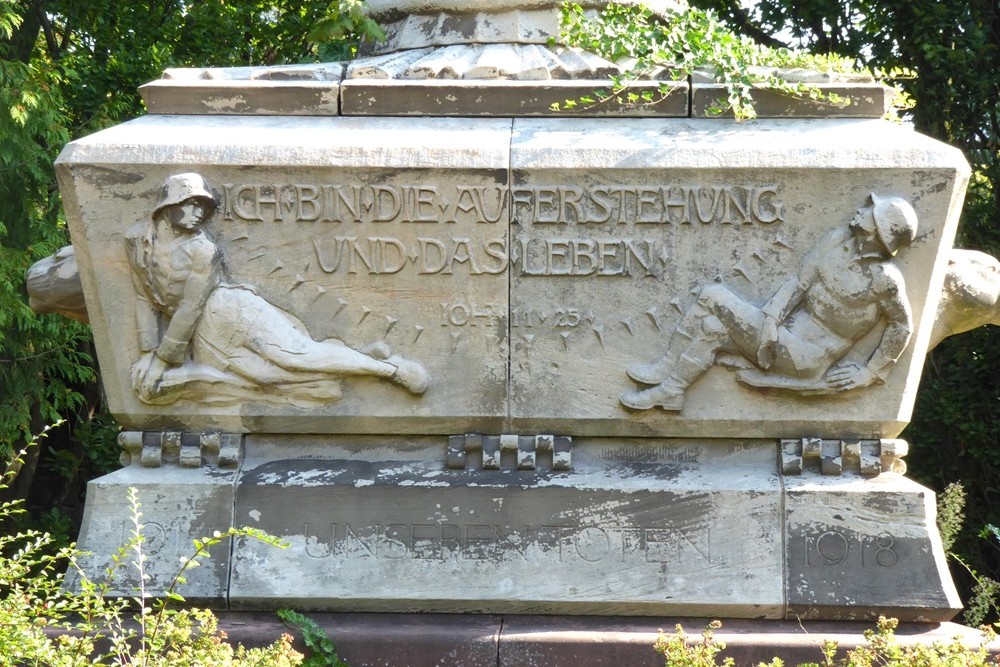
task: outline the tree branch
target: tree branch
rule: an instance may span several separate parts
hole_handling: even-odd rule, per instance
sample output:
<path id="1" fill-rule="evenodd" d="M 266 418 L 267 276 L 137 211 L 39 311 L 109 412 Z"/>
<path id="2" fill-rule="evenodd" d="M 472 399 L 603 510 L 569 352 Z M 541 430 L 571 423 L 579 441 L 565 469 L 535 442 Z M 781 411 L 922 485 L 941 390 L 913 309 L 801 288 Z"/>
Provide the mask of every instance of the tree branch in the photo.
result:
<path id="1" fill-rule="evenodd" d="M 24 7 L 21 24 L 14 31 L 9 41 L 12 58 L 25 64 L 29 64 L 41 25 L 40 18 L 42 14 L 40 0 L 36 0 Z"/>
<path id="2" fill-rule="evenodd" d="M 737 0 L 727 0 L 727 11 L 730 17 L 730 21 L 737 32 L 749 37 L 759 44 L 773 48 L 789 48 L 789 45 L 775 38 L 767 32 L 758 24 L 751 20 L 749 13 L 743 8 Z"/>
<path id="3" fill-rule="evenodd" d="M 39 19 L 49 53 L 50 57 L 56 59 L 60 56 L 61 50 L 54 28 L 46 13 L 39 7 L 38 10 Z"/>

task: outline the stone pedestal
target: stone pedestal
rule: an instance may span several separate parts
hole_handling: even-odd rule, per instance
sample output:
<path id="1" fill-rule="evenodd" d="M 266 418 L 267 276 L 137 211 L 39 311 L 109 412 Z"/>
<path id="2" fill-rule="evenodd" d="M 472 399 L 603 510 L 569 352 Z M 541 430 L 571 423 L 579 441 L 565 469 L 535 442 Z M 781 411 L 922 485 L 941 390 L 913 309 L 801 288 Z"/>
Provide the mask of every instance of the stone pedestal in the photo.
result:
<path id="1" fill-rule="evenodd" d="M 247 436 L 245 458 L 237 473 L 133 466 L 92 483 L 88 526 L 80 540 L 85 549 L 108 554 L 131 525 L 124 499 L 126 485 L 140 487 L 150 552 L 156 555 L 150 588 L 155 591 L 169 585 L 181 555 L 189 554 L 191 540 L 234 525 L 258 527 L 290 544 L 284 551 L 252 539 L 238 539 L 230 552 L 223 547 L 178 590 L 185 596 L 238 610 L 293 608 L 302 610 L 719 616 L 735 618 L 873 619 L 887 613 L 909 622 L 950 620 L 960 606 L 947 572 L 934 521 L 933 494 L 893 471 L 866 478 L 854 470 L 827 477 L 808 467 L 798 476 L 783 476 L 777 468 L 779 442 L 771 440 L 658 441 L 581 438 L 574 441 L 569 470 L 554 470 L 550 459 L 539 454 L 529 463 L 512 448 L 499 450 L 493 467 L 489 448 L 469 451 L 463 469 L 448 468 L 442 438 Z"/>
<path id="2" fill-rule="evenodd" d="M 719 83 L 653 71 L 633 88 L 670 93 L 656 105 L 636 105 L 624 97 L 566 108 L 622 72 L 619 63 L 547 42 L 558 10 L 553 3 L 376 3 L 390 30 L 387 52 L 350 63 L 268 68 L 174 70 L 142 89 L 152 114 L 69 144 L 56 164 L 110 409 L 125 428 L 129 468 L 92 484 L 83 546 L 105 554 L 128 529 L 124 487 L 139 486 L 148 528 L 160 535 L 151 587 L 163 589 L 183 544 L 211 529 L 254 525 L 289 541 L 284 552 L 242 539 L 192 576 L 181 594 L 237 609 L 663 615 L 787 618 L 948 620 L 959 606 L 935 532 L 933 495 L 902 477 L 900 433 L 910 417 L 970 169 L 959 151 L 882 120 L 887 91 L 875 83 L 820 78 L 819 89 L 843 94 L 846 107 L 762 95 L 761 120 L 742 123 L 704 116 Z"/>
<path id="3" fill-rule="evenodd" d="M 225 531 L 234 525 L 232 511 L 238 474 L 236 470 L 178 467 L 148 468 L 135 464 L 88 483 L 87 499 L 78 546 L 89 555 L 80 562 L 90 578 L 103 582 L 108 581 L 106 570 L 114 567 L 109 594 L 132 598 L 139 594 L 138 555 L 134 540 L 135 531 L 140 530 L 144 540 L 137 547 L 145 557 L 144 573 L 150 577 L 146 584 L 150 594 L 160 594 L 172 584 L 181 567 L 181 558 L 194 556 L 193 540 L 212 536 L 214 531 Z M 201 565 L 184 572 L 187 583 L 179 585 L 178 590 L 191 603 L 215 609 L 227 609 L 231 562 L 229 545 L 224 542 L 199 559 Z M 134 489 L 140 506 L 136 515 L 129 501 L 129 489 Z M 120 556 L 120 564 L 114 566 L 113 557 Z M 70 586 L 75 585 L 75 578 L 71 573 Z"/>
<path id="4" fill-rule="evenodd" d="M 318 458 L 294 459 L 259 455 L 251 438 L 247 460 L 237 486 L 236 523 L 257 526 L 291 541 L 293 547 L 280 553 L 246 542 L 235 547 L 229 604 L 235 609 L 298 607 L 332 610 L 656 614 L 671 609 L 682 615 L 703 615 L 717 609 L 730 616 L 781 617 L 783 605 L 779 483 L 773 467 L 773 451 L 740 443 L 683 443 L 646 447 L 633 441 L 574 443 L 573 471 L 499 469 L 443 470 L 440 454 L 416 460 L 374 460 L 358 444 L 351 459 L 328 458 L 337 444 L 319 439 L 294 444 L 296 452 L 309 445 Z M 293 450 L 280 441 L 274 449 Z"/>

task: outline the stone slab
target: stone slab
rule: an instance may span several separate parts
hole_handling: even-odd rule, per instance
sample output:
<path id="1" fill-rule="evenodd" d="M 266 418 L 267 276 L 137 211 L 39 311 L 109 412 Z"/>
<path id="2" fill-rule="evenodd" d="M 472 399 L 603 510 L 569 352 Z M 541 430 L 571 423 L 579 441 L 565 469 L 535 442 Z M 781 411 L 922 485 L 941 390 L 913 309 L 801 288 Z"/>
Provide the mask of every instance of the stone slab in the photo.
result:
<path id="1" fill-rule="evenodd" d="M 124 500 L 127 486 L 143 487 L 143 521 L 147 526 L 150 592 L 162 591 L 176 573 L 180 557 L 191 554 L 190 541 L 234 525 L 259 528 L 288 542 L 285 549 L 241 538 L 192 572 L 181 594 L 210 606 L 240 610 L 291 608 L 314 611 L 665 615 L 874 621 L 881 614 L 919 623 L 948 621 L 961 608 L 935 526 L 933 493 L 893 472 L 863 478 L 856 470 L 830 475 L 811 465 L 797 475 L 778 475 L 779 441 L 705 440 L 575 439 L 561 470 L 551 452 L 532 451 L 531 469 L 525 469 L 523 438 L 502 435 L 498 452 L 486 452 L 491 436 L 479 436 L 480 449 L 467 449 L 464 467 L 453 467 L 447 439 L 439 436 L 248 436 L 244 437 L 245 456 L 239 471 L 181 467 L 176 457 L 148 467 L 147 457 L 90 484 L 81 543 L 97 557 L 84 562 L 88 572 L 99 573 L 131 532 L 131 514 Z M 132 595 L 128 576 L 112 592 Z"/>
<path id="2" fill-rule="evenodd" d="M 692 643 L 701 642 L 701 633 L 710 619 L 673 618 L 567 617 L 505 616 L 500 642 L 498 665 L 505 667 L 535 667 L 584 664 L 596 666 L 635 665 L 663 666 L 663 657 L 652 648 L 661 631 L 671 635 L 680 624 Z M 714 632 L 714 639 L 727 645 L 719 659 L 732 658 L 736 665 L 769 664 L 774 657 L 780 657 L 785 664 L 822 663 L 821 641 L 830 639 L 839 643 L 838 657 L 843 658 L 847 651 L 867 644 L 862 633 L 874 626 L 870 623 L 723 619 L 721 628 Z M 896 632 L 898 643 L 907 646 L 937 642 L 949 643 L 958 636 L 968 647 L 979 647 L 983 636 L 974 629 L 952 623 L 934 624 L 904 624 Z M 991 655 L 1000 652 L 1000 646 L 995 641 L 990 648 Z"/>
<path id="3" fill-rule="evenodd" d="M 889 109 L 892 91 L 884 86 L 874 83 L 808 83 L 810 87 L 818 89 L 825 96 L 837 96 L 826 100 L 791 95 L 762 87 L 755 87 L 752 94 L 757 118 L 883 118 Z M 726 106 L 727 91 L 723 84 L 693 82 L 691 86 L 691 103 L 690 116 L 694 118 L 714 118 L 720 115 L 715 109 Z"/>
<path id="4" fill-rule="evenodd" d="M 309 614 L 336 644 L 338 656 L 352 667 L 376 666 L 439 667 L 450 665 L 465 667 L 494 667 L 497 663 L 498 640 L 503 621 L 500 616 L 471 614 Z M 220 616 L 220 626 L 233 640 L 243 641 L 245 645 L 266 645 L 287 628 L 276 622 L 274 614 L 230 612 Z M 306 649 L 298 639 L 295 646 L 300 650 Z"/>
<path id="5" fill-rule="evenodd" d="M 685 437 L 802 437 L 895 437 L 909 420 L 939 292 L 954 231 L 967 172 L 959 153 L 903 128 L 872 120 L 800 120 L 736 122 L 719 120 L 634 120 L 626 124 L 606 119 L 516 119 L 512 147 L 511 206 L 511 427 L 522 432 L 549 430 L 574 434 Z M 675 330 L 705 346 L 719 333 L 739 328 L 697 315 L 700 295 L 709 286 L 756 310 L 798 278 L 814 248 L 836 234 L 843 234 L 871 193 L 891 195 L 913 203 L 919 221 L 915 240 L 892 260 L 902 276 L 915 332 L 883 382 L 855 390 L 817 395 L 752 384 L 743 373 L 719 365 L 722 344 L 708 357 L 686 344 L 691 364 L 708 360 L 709 368 L 684 391 L 682 408 L 633 410 L 625 405 L 625 395 L 641 386 L 628 375 L 637 364 L 653 365 L 669 356 Z M 853 339 L 844 359 L 863 364 L 880 343 L 885 321 Z M 745 370 L 757 360 L 735 354 L 729 363 Z M 693 312 L 695 323 L 680 325 Z"/>
<path id="6" fill-rule="evenodd" d="M 604 116 L 627 117 L 686 117 L 688 113 L 687 82 L 664 82 L 672 91 L 661 99 L 658 82 L 636 82 L 628 86 L 628 92 L 640 95 L 647 92 L 659 101 L 655 104 L 629 104 L 627 100 L 611 99 L 590 103 L 582 101 L 586 96 L 596 100 L 595 92 L 608 89 L 607 81 L 572 80 L 523 81 L 404 80 L 348 79 L 341 84 L 341 110 L 344 115 L 432 116 L 467 116 L 520 117 L 551 116 L 597 117 Z M 568 101 L 574 106 L 569 111 L 565 106 Z"/>
<path id="7" fill-rule="evenodd" d="M 463 432 L 469 429 L 500 431 L 506 415 L 507 350 L 506 191 L 511 120 L 233 117 L 160 115 L 142 118 L 70 144 L 63 152 L 58 167 L 111 411 L 127 429 L 241 432 Z M 267 367 L 249 376 L 256 391 L 241 394 L 245 376 L 227 378 L 180 397 L 141 401 L 129 373 L 142 355 L 138 318 L 150 309 L 141 297 L 146 279 L 131 263 L 123 237 L 150 221 L 166 178 L 195 171 L 216 192 L 219 209 L 205 226 L 222 263 L 216 306 L 203 306 L 191 344 L 215 373 L 227 373 L 260 339 L 262 352 L 251 354 L 249 362 Z M 323 376 L 324 398 L 309 393 L 317 356 L 364 353 L 364 365 L 391 355 L 423 368 L 430 382 L 423 395 L 357 369 Z M 283 389 L 279 379 L 271 379 L 270 345 L 282 352 L 281 364 L 298 363 L 291 341 L 312 356 L 302 371 L 291 374 L 302 390 Z M 156 311 L 162 337 L 167 317 Z M 251 306 L 234 307 L 237 295 Z"/>
<path id="8" fill-rule="evenodd" d="M 87 498 L 78 545 L 88 556 L 81 560 L 81 566 L 92 580 L 104 582 L 108 580 L 104 573 L 112 564 L 112 557 L 132 539 L 135 529 L 135 518 L 127 497 L 129 488 L 137 488 L 143 540 L 140 546 L 146 557 L 145 572 L 149 577 L 145 588 L 150 595 L 162 595 L 181 568 L 181 557 L 193 557 L 195 550 L 191 540 L 209 537 L 216 531 L 224 532 L 234 525 L 233 512 L 236 471 L 222 471 L 210 468 L 184 468 L 173 466 L 148 468 L 132 465 L 87 483 Z M 230 544 L 224 541 L 199 560 L 201 566 L 189 569 L 184 575 L 188 582 L 178 585 L 176 591 L 193 603 L 215 609 L 226 608 L 230 568 Z M 138 595 L 137 553 L 128 548 L 111 581 L 109 594 L 130 597 Z M 75 578 L 70 576 L 69 586 L 78 585 Z"/>
<path id="9" fill-rule="evenodd" d="M 694 641 L 710 619 L 659 617 L 490 616 L 462 615 L 310 613 L 311 618 L 335 641 L 340 657 L 354 667 L 371 667 L 387 665 L 427 666 L 572 667 L 584 664 L 590 667 L 617 667 L 621 665 L 663 667 L 663 658 L 652 649 L 660 630 L 672 632 L 678 623 Z M 788 665 L 822 661 L 819 645 L 824 638 L 836 641 L 840 647 L 839 656 L 866 643 L 862 633 L 872 628 L 871 622 L 784 621 L 725 618 L 714 637 L 728 645 L 722 656 L 734 658 L 736 665 L 753 665 L 779 657 Z M 219 615 L 220 625 L 231 641 L 248 646 L 264 646 L 287 629 L 272 613 L 228 612 Z M 894 634 L 901 645 L 949 643 L 957 637 L 968 647 L 979 647 L 982 635 L 974 629 L 954 623 L 927 624 L 901 623 Z M 995 642 L 987 646 L 990 656 L 1000 655 L 1000 646 Z"/>
<path id="10" fill-rule="evenodd" d="M 787 598 L 789 615 L 806 619 L 874 620 L 880 614 L 908 621 L 935 622 L 950 620 L 963 607 L 951 579 L 937 529 L 934 493 L 898 474 L 889 473 L 870 479 L 836 479 L 813 475 L 785 478 Z"/>
<path id="11" fill-rule="evenodd" d="M 139 87 L 139 91 L 150 114 L 182 115 L 187 114 L 232 115 L 335 116 L 339 114 L 339 82 L 321 81 L 228 80 L 181 80 L 159 79 Z"/>
<path id="12" fill-rule="evenodd" d="M 894 438 L 908 422 L 944 276 L 968 169 L 958 151 L 881 120 L 762 120 L 751 123 L 692 119 L 571 119 L 151 116 L 71 143 L 57 165 L 112 412 L 129 429 L 245 432 L 461 434 L 468 431 L 572 434 L 607 437 Z M 121 238 L 150 223 L 164 181 L 192 171 L 218 193 L 219 209 L 204 225 L 224 268 L 227 287 L 251 286 L 259 298 L 245 297 L 270 313 L 263 320 L 305 330 L 301 345 L 338 340 L 372 364 L 377 348 L 421 368 L 429 379 L 424 395 L 361 366 L 325 375 L 323 398 L 312 395 L 313 386 L 286 391 L 267 373 L 238 378 L 251 386 L 236 406 L 232 375 L 197 399 L 141 398 L 130 374 L 143 355 L 136 326 L 145 279 Z M 851 239 L 850 224 L 874 195 L 910 210 L 917 220 L 914 241 L 876 264 L 894 287 L 876 297 L 859 287 L 854 315 L 869 323 L 844 335 L 830 333 L 845 320 L 843 298 L 836 315 L 809 318 L 819 296 L 790 303 L 783 328 L 804 322 L 814 332 L 792 343 L 833 350 L 827 362 L 860 368 L 879 353 L 892 310 L 897 341 L 903 302 L 910 314 L 903 343 L 862 388 L 836 392 L 815 370 L 763 372 L 751 353 L 719 355 L 669 409 L 639 409 L 626 398 L 640 387 L 628 373 L 669 357 L 671 336 L 711 284 L 758 314 L 771 297 L 795 282 L 832 235 Z M 242 339 L 226 342 L 246 308 L 212 309 L 217 333 L 189 337 L 215 373 L 240 363 Z M 818 293 L 836 281 L 875 279 L 852 276 L 848 260 L 823 264 L 832 277 L 797 284 Z M 715 318 L 701 342 L 737 330 Z M 210 292 L 231 307 L 226 289 Z M 791 350 L 785 367 L 802 362 Z M 160 328 L 170 318 L 159 308 Z"/>
<path id="13" fill-rule="evenodd" d="M 331 441 L 248 437 L 247 457 L 237 490 L 235 523 L 261 528 L 292 543 L 283 552 L 241 541 L 235 545 L 229 600 L 232 609 L 264 609 L 291 606 L 298 609 L 373 611 L 466 611 L 496 613 L 673 613 L 695 615 L 712 613 L 748 617 L 780 617 L 783 610 L 779 483 L 772 450 L 745 442 L 675 443 L 649 446 L 631 440 L 608 443 L 575 441 L 572 472 L 504 470 L 449 470 L 426 459 L 420 439 L 413 439 L 404 458 L 387 458 L 372 442 Z M 303 452 L 304 459 L 275 456 L 281 450 Z"/>

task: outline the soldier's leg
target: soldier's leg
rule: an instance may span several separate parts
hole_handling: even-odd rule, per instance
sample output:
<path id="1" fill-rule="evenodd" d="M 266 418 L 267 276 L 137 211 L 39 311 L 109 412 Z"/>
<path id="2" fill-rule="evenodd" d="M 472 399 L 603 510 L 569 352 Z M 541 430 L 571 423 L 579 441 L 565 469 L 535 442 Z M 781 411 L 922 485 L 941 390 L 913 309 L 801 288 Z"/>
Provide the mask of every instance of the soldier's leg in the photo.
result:
<path id="1" fill-rule="evenodd" d="M 686 389 L 714 364 L 716 353 L 723 347 L 734 348 L 751 359 L 755 359 L 764 316 L 760 309 L 744 300 L 721 284 L 714 284 L 702 288 L 695 303 L 685 315 L 672 336 L 667 353 L 662 359 L 646 367 L 628 369 L 634 380 L 638 374 L 646 381 L 653 380 L 657 385 L 641 391 L 625 393 L 620 399 L 624 406 L 636 409 L 648 409 L 656 407 L 672 411 L 682 410 Z"/>
<path id="2" fill-rule="evenodd" d="M 292 315 L 247 290 L 228 289 L 226 309 L 231 325 L 230 331 L 249 329 L 236 340 L 231 340 L 220 346 L 227 354 L 229 364 L 237 372 L 257 382 L 266 383 L 275 375 L 272 365 L 306 380 L 315 380 L 318 373 L 337 376 L 354 375 L 366 375 L 386 378 L 417 394 L 426 390 L 428 380 L 426 372 L 421 365 L 397 356 L 382 360 L 356 350 L 335 339 L 316 341 L 311 338 L 304 324 Z M 249 327 L 243 327 L 233 320 L 242 320 L 249 316 L 253 319 Z"/>
<path id="3" fill-rule="evenodd" d="M 664 382 L 683 354 L 694 358 L 714 357 L 714 353 L 720 345 L 731 340 L 738 351 L 754 360 L 759 343 L 761 327 L 764 317 L 760 309 L 744 300 L 721 284 L 710 284 L 701 289 L 695 302 L 684 315 L 672 334 L 665 354 L 659 359 L 650 363 L 634 364 L 626 370 L 632 379 L 645 384 L 658 384 Z"/>

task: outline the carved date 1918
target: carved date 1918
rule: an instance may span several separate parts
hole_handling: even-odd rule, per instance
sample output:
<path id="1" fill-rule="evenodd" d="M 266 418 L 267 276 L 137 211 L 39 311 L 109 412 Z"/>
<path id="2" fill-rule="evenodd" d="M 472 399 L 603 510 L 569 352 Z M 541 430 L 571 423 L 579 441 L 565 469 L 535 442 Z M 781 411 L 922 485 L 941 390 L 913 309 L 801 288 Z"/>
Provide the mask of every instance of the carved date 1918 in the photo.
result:
<path id="1" fill-rule="evenodd" d="M 852 536 L 836 530 L 828 530 L 803 535 L 805 563 L 806 567 L 832 567 L 846 565 L 856 565 L 860 567 L 876 567 L 891 568 L 899 562 L 899 554 L 896 548 L 895 539 L 887 533 L 881 533 L 876 536 Z"/>

